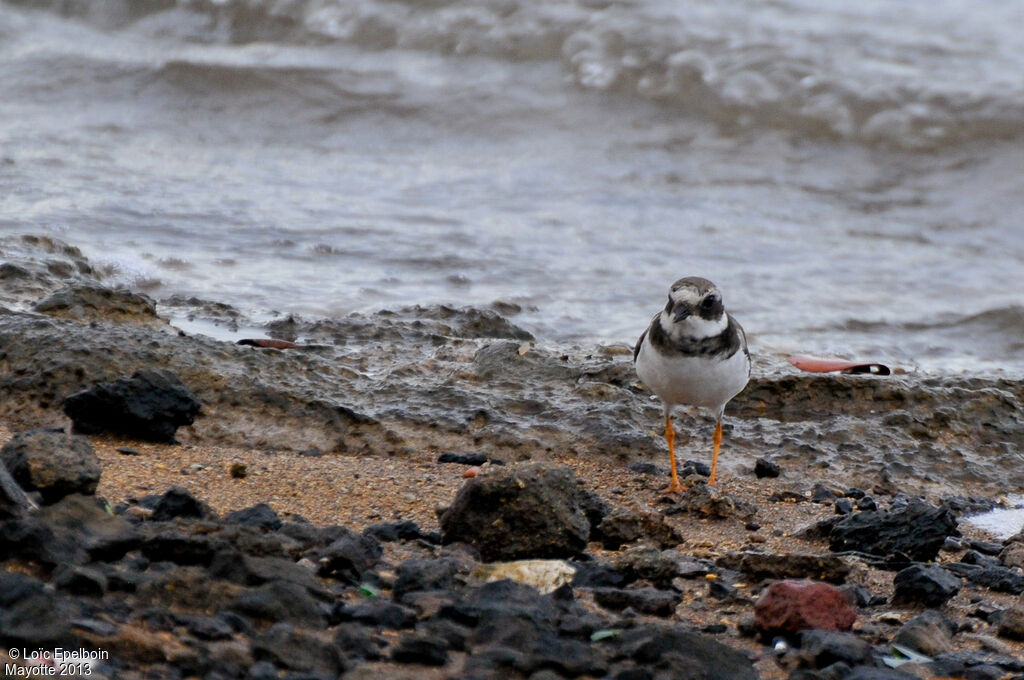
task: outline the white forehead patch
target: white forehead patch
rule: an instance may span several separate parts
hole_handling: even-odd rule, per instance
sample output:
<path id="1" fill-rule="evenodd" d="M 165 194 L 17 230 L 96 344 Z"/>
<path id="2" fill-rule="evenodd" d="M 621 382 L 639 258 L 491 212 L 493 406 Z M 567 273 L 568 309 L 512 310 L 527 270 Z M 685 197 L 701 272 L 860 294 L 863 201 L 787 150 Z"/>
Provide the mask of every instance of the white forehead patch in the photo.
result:
<path id="1" fill-rule="evenodd" d="M 677 289 L 670 292 L 670 296 L 674 303 L 684 302 L 692 305 L 696 305 L 704 297 L 695 286 L 684 285 Z M 717 289 L 713 288 L 706 292 L 718 295 Z"/>

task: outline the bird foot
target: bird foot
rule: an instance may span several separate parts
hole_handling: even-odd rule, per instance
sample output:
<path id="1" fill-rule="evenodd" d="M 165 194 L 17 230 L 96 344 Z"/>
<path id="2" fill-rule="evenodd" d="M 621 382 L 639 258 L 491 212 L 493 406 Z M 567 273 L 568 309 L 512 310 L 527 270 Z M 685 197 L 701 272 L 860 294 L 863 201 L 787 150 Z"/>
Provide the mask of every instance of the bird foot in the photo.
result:
<path id="1" fill-rule="evenodd" d="M 675 480 L 662 492 L 666 494 L 680 493 L 686 490 L 686 487 L 677 480 Z"/>

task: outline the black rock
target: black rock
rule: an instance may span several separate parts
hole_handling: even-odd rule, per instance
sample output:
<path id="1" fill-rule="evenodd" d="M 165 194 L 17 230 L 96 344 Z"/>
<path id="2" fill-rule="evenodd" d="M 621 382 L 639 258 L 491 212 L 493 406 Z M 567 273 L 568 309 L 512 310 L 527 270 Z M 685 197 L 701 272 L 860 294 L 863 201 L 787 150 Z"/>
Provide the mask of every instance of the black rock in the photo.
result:
<path id="1" fill-rule="evenodd" d="M 844 663 L 852 666 L 871 664 L 873 648 L 870 643 L 851 633 L 817 630 L 805 630 L 800 632 L 800 649 L 799 656 L 801 664 L 814 669 L 823 669 L 835 663 Z"/>
<path id="2" fill-rule="evenodd" d="M 414 559 L 403 562 L 398 568 L 395 582 L 393 588 L 393 598 L 397 601 L 402 601 L 405 595 L 410 592 L 436 590 L 446 590 L 453 587 L 457 568 L 452 560 L 444 558 L 438 559 Z"/>
<path id="3" fill-rule="evenodd" d="M 716 560 L 716 566 L 743 572 L 758 579 L 812 578 L 833 583 L 843 583 L 850 571 L 850 566 L 840 558 L 834 555 L 771 553 L 750 550 L 729 552 Z"/>
<path id="4" fill-rule="evenodd" d="M 314 673 L 333 678 L 346 670 L 344 663 L 335 647 L 315 634 L 296 628 L 288 623 L 279 623 L 274 625 L 252 642 L 253 657 L 257 660 L 267 660 L 281 668 Z"/>
<path id="5" fill-rule="evenodd" d="M 994 591 L 1019 595 L 1024 594 L 1024 574 L 1010 568 L 999 566 L 986 566 L 969 570 L 966 575 L 967 580 L 973 584 L 988 588 Z"/>
<path id="6" fill-rule="evenodd" d="M 874 499 L 868 496 L 864 496 L 856 501 L 856 506 L 858 510 L 865 511 L 873 511 L 879 509 Z"/>
<path id="7" fill-rule="evenodd" d="M 591 588 L 608 587 L 617 588 L 630 582 L 634 579 L 612 565 L 605 562 L 595 561 L 575 562 L 571 563 L 576 569 L 572 584 L 576 588 Z"/>
<path id="8" fill-rule="evenodd" d="M 610 588 L 596 588 L 591 591 L 596 602 L 605 608 L 617 611 L 629 608 L 641 613 L 659 616 L 670 616 L 682 599 L 680 594 L 672 591 L 664 591 L 651 588 L 626 589 Z"/>
<path id="9" fill-rule="evenodd" d="M 373 524 L 363 530 L 364 534 L 382 542 L 392 542 L 400 540 L 417 540 L 425 537 L 419 526 L 414 522 L 410 520 L 386 522 Z"/>
<path id="10" fill-rule="evenodd" d="M 351 584 L 357 584 L 363 575 L 379 561 L 383 550 L 379 541 L 371 536 L 349 533 L 342 536 L 318 552 L 319 575 L 338 579 Z"/>
<path id="11" fill-rule="evenodd" d="M 668 468 L 649 461 L 633 461 L 626 466 L 628 470 L 635 473 L 640 474 L 660 477 L 669 474 Z"/>
<path id="12" fill-rule="evenodd" d="M 283 581 L 273 581 L 254 588 L 246 588 L 229 606 L 229 611 L 254 619 L 273 622 L 288 622 L 310 627 L 320 628 L 325 625 L 324 617 L 316 602 L 308 593 L 306 589 L 296 584 Z"/>
<path id="13" fill-rule="evenodd" d="M 878 668 L 870 666 L 861 666 L 853 668 L 849 674 L 844 676 L 842 680 L 916 680 L 918 676 L 908 674 L 898 670 Z"/>
<path id="14" fill-rule="evenodd" d="M 941 566 L 915 564 L 897 573 L 894 579 L 895 590 L 892 600 L 894 604 L 902 604 L 923 605 L 927 607 L 941 606 L 958 593 L 961 587 L 961 580 Z"/>
<path id="15" fill-rule="evenodd" d="M 447 645 L 444 639 L 427 635 L 415 635 L 402 637 L 392 652 L 391 657 L 395 662 L 417 664 L 431 666 L 442 666 L 446 663 L 448 658 Z"/>
<path id="16" fill-rule="evenodd" d="M 683 463 L 678 473 L 684 478 L 690 475 L 695 475 L 707 477 L 710 477 L 711 468 L 708 464 L 698 461 L 692 460 L 688 460 Z"/>
<path id="17" fill-rule="evenodd" d="M 493 622 L 511 618 L 527 619 L 537 625 L 542 625 L 554 630 L 554 623 L 557 618 L 558 610 L 554 601 L 550 596 L 543 596 L 534 588 L 507 580 L 501 580 L 465 590 L 457 603 L 443 607 L 440 611 L 440 615 L 466 626 L 477 626 L 483 622 Z"/>
<path id="18" fill-rule="evenodd" d="M 310 595 L 323 600 L 330 599 L 331 595 L 311 571 L 287 558 L 277 557 L 259 557 L 243 554 L 233 550 L 226 550 L 215 555 L 208 568 L 212 576 L 243 585 L 255 586 L 274 581 L 288 582 L 303 587 Z"/>
<path id="19" fill-rule="evenodd" d="M 56 569 L 52 578 L 53 585 L 57 588 L 72 594 L 98 597 L 102 597 L 107 592 L 108 584 L 106 576 L 98 569 L 68 564 L 63 564 Z"/>
<path id="20" fill-rule="evenodd" d="M 22 489 L 29 491 L 39 491 L 45 503 L 52 503 L 72 493 L 93 494 L 101 477 L 100 462 L 88 441 L 81 437 L 70 436 L 59 430 L 33 430 L 15 435 L 0 451 L 0 458 L 14 479 Z"/>
<path id="21" fill-rule="evenodd" d="M 835 500 L 836 496 L 830 488 L 821 483 L 817 483 L 812 488 L 811 497 L 812 502 L 821 503 L 827 503 Z"/>
<path id="22" fill-rule="evenodd" d="M 935 507 L 921 501 L 913 500 L 905 508 L 895 511 L 874 511 L 860 512 L 842 517 L 832 527 L 829 538 L 831 551 L 838 552 L 851 550 L 884 557 L 895 552 L 903 552 L 916 561 L 930 561 L 937 555 L 947 536 L 957 533 L 957 522 L 951 511 L 944 507 Z"/>
<path id="23" fill-rule="evenodd" d="M 278 668 L 273 664 L 268 661 L 258 661 L 249 668 L 244 680 L 278 680 L 279 676 Z"/>
<path id="24" fill-rule="evenodd" d="M 156 503 L 151 519 L 155 521 L 166 521 L 177 517 L 190 518 L 205 518 L 210 516 L 210 509 L 205 503 L 195 498 L 187 488 L 175 485 L 162 495 Z"/>
<path id="25" fill-rule="evenodd" d="M 852 487 L 847 489 L 844 495 L 849 498 L 856 499 L 862 498 L 866 495 L 866 491 L 856 487 Z"/>
<path id="26" fill-rule="evenodd" d="M 181 565 L 195 565 L 208 566 L 216 555 L 230 550 L 229 543 L 219 536 L 206 533 L 193 533 L 180 529 L 168 529 L 160 524 L 155 524 L 156 530 L 146 527 L 146 535 L 143 539 L 140 548 L 143 555 L 148 559 L 155 562 L 166 561 Z"/>
<path id="27" fill-rule="evenodd" d="M 10 474 L 3 462 L 0 459 L 0 520 L 15 517 L 22 517 L 30 511 L 38 508 L 36 502 L 31 500 Z"/>
<path id="28" fill-rule="evenodd" d="M 376 660 L 381 658 L 380 643 L 366 626 L 354 622 L 344 622 L 337 625 L 334 630 L 334 644 L 346 661 L 353 660 Z"/>
<path id="29" fill-rule="evenodd" d="M 757 478 L 778 478 L 781 472 L 780 467 L 775 461 L 773 461 L 763 457 L 756 459 L 754 471 Z"/>
<path id="30" fill-rule="evenodd" d="M 975 565 L 983 567 L 996 567 L 1000 566 L 998 560 L 994 557 L 980 553 L 974 550 L 969 550 L 961 557 L 961 562 L 965 564 Z"/>
<path id="31" fill-rule="evenodd" d="M 129 378 L 122 378 L 110 383 L 103 383 L 70 396 L 64 401 L 63 410 L 71 418 L 75 431 L 90 434 L 110 432 L 149 441 L 173 443 L 177 427 L 192 424 L 200 409 L 200 403 L 177 377 L 169 371 L 144 369 L 137 371 Z"/>
<path id="32" fill-rule="evenodd" d="M 853 512 L 854 506 L 853 502 L 847 498 L 841 498 L 836 500 L 834 504 L 835 512 L 838 515 L 847 515 Z"/>
<path id="33" fill-rule="evenodd" d="M 396 630 L 413 627 L 416 620 L 415 611 L 382 598 L 372 598 L 366 601 L 356 604 L 350 604 L 338 603 L 332 615 L 332 620 L 340 622 L 355 622 L 381 629 Z"/>
<path id="34" fill-rule="evenodd" d="M 81 564 L 93 560 L 116 560 L 140 544 L 141 537 L 130 523 L 105 511 L 95 497 L 74 494 L 66 497 L 32 515 L 0 524 L 0 552 L 8 556 L 16 555 L 52 566 L 63 563 Z"/>
<path id="35" fill-rule="evenodd" d="M 177 624 L 184 626 L 195 638 L 207 641 L 226 640 L 231 638 L 235 632 L 234 627 L 222 616 L 213 617 L 209 616 L 186 614 L 176 615 Z"/>
<path id="36" fill-rule="evenodd" d="M 584 513 L 581 494 L 572 471 L 566 467 L 555 467 L 541 463 L 528 463 L 501 469 L 470 479 L 459 491 L 454 501 L 440 518 L 443 543 L 463 542 L 475 546 L 485 561 L 569 557 L 584 551 L 590 532 L 590 525 Z"/>
<path id="37" fill-rule="evenodd" d="M 33 648 L 46 646 L 52 649 L 55 644 L 70 643 L 73 639 L 67 618 L 58 611 L 55 595 L 47 590 L 42 582 L 25 574 L 14 572 L 0 571 L 0 638 L 5 646 L 24 646 Z"/>
<path id="38" fill-rule="evenodd" d="M 627 551 L 616 558 L 615 564 L 626 576 L 629 581 L 643 579 L 661 587 L 668 587 L 673 579 L 679 574 L 679 567 L 678 553 L 674 551 L 662 551 L 652 547 L 642 546 Z"/>
<path id="39" fill-rule="evenodd" d="M 957 631 L 957 626 L 941 612 L 932 608 L 923 612 L 903 625 L 893 638 L 893 643 L 904 646 L 927 656 L 935 656 L 952 650 L 952 637 Z"/>
<path id="40" fill-rule="evenodd" d="M 649 677 L 700 678 L 704 680 L 755 680 L 759 677 L 751 662 L 745 654 L 719 642 L 713 638 L 688 630 L 682 626 L 664 628 L 651 625 L 643 625 L 623 631 L 620 635 L 599 643 L 613 648 L 615 656 L 632 659 L 644 669 L 654 672 Z"/>
<path id="41" fill-rule="evenodd" d="M 968 543 L 972 550 L 974 550 L 984 555 L 998 556 L 1005 546 L 1001 543 L 996 541 L 988 541 L 972 539 Z"/>
<path id="42" fill-rule="evenodd" d="M 683 541 L 683 537 L 675 527 L 667 523 L 661 514 L 626 508 L 617 508 L 605 517 L 592 533 L 591 539 L 602 542 L 607 550 L 617 550 L 624 544 L 642 540 L 663 548 L 674 547 Z"/>
<path id="43" fill-rule="evenodd" d="M 474 466 L 478 466 L 487 463 L 489 459 L 486 455 L 477 453 L 465 454 L 460 454 L 451 452 L 447 452 L 440 455 L 437 460 L 438 463 L 451 463 Z"/>
<path id="44" fill-rule="evenodd" d="M 224 521 L 275 531 L 281 528 L 283 523 L 277 513 L 267 503 L 259 503 L 248 508 L 232 512 L 223 516 Z"/>

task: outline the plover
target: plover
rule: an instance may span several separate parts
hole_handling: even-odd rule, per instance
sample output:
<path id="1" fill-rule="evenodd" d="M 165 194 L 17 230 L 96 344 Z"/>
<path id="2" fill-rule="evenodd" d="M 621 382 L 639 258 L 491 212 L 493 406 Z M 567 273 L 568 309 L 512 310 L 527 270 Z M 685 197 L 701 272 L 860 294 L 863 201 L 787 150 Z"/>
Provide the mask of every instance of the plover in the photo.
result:
<path id="1" fill-rule="evenodd" d="M 700 277 L 685 277 L 672 284 L 664 309 L 654 316 L 650 325 L 640 337 L 634 349 L 634 362 L 638 377 L 664 402 L 665 434 L 671 461 L 671 482 L 667 492 L 676 492 L 682 490 L 677 473 L 674 445 L 675 434 L 672 422 L 672 409 L 678 405 L 693 405 L 711 409 L 716 418 L 709 485 L 715 485 L 718 457 L 722 435 L 721 421 L 725 405 L 747 385 L 750 373 L 750 358 L 743 329 L 733 317 L 725 312 L 721 293 L 712 282 Z"/>

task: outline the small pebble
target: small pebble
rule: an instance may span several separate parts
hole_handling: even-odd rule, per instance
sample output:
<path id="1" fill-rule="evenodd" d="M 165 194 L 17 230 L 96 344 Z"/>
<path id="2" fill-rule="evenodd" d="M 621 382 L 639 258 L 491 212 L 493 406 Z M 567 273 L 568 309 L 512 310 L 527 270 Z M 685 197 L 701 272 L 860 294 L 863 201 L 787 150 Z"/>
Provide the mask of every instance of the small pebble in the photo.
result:
<path id="1" fill-rule="evenodd" d="M 850 487 L 845 493 L 845 497 L 857 499 L 862 498 L 867 495 L 865 491 L 855 487 Z"/>
<path id="2" fill-rule="evenodd" d="M 142 455 L 141 452 L 129 447 L 120 447 L 116 449 L 118 453 L 129 456 L 138 456 Z"/>
<path id="3" fill-rule="evenodd" d="M 237 479 L 241 479 L 247 477 L 248 473 L 248 468 L 246 464 L 242 463 L 233 463 L 230 467 L 230 473 L 231 477 Z"/>

